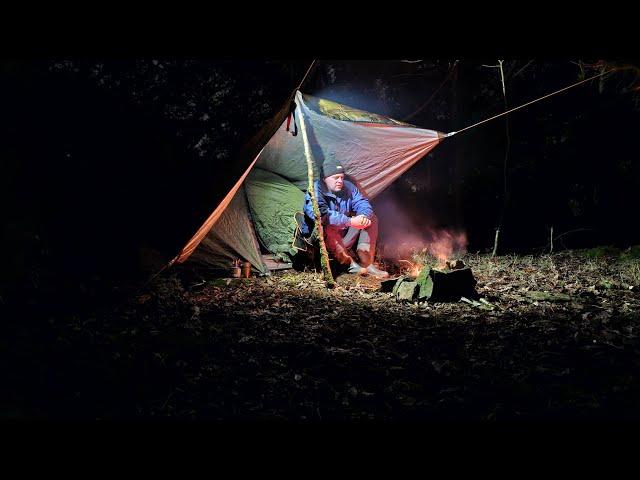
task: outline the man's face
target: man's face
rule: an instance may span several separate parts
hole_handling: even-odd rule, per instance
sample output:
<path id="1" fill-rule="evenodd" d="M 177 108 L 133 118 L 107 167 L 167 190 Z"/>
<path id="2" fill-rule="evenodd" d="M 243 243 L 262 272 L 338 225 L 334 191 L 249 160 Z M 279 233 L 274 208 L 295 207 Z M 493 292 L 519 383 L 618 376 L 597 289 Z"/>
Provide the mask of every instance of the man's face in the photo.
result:
<path id="1" fill-rule="evenodd" d="M 334 175 L 324 178 L 324 181 L 328 189 L 332 192 L 339 192 L 342 190 L 344 183 L 344 174 L 339 173 Z"/>

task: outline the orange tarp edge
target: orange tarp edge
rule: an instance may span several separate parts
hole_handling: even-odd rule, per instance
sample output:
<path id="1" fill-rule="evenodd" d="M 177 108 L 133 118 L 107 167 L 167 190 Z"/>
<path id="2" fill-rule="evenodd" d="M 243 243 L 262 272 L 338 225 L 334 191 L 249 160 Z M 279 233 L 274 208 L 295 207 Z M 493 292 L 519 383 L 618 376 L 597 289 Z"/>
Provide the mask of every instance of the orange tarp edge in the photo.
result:
<path id="1" fill-rule="evenodd" d="M 234 186 L 200 228 L 184 247 L 180 253 L 170 262 L 170 265 L 176 263 L 182 263 L 190 256 L 220 217 L 232 200 L 238 190 L 251 170 L 265 147 L 263 147 L 251 164 L 239 179 Z"/>

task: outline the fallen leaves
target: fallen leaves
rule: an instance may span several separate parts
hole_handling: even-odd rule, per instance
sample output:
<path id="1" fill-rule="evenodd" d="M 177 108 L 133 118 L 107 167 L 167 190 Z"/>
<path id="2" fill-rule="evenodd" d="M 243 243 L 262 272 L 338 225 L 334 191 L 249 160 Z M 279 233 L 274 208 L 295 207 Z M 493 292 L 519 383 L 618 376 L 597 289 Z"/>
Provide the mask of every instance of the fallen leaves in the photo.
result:
<path id="1" fill-rule="evenodd" d="M 557 302 L 567 302 L 571 301 L 571 297 L 569 295 L 562 293 L 551 292 L 533 291 L 526 292 L 526 297 L 536 301 Z"/>
<path id="2" fill-rule="evenodd" d="M 476 255 L 463 259 L 473 270 L 480 299 L 448 303 L 397 303 L 392 294 L 379 291 L 380 282 L 370 278 L 339 275 L 335 291 L 326 289 L 319 273 L 289 271 L 243 281 L 221 280 L 192 283 L 195 289 L 184 288 L 177 277 L 160 278 L 151 292 L 137 298 L 125 308 L 89 318 L 50 322 L 51 338 L 65 341 L 42 343 L 63 352 L 73 370 L 90 372 L 69 379 L 69 392 L 93 378 L 96 398 L 119 398 L 118 408 L 94 406 L 95 414 L 104 417 L 130 411 L 140 416 L 171 416 L 222 419 L 396 419 L 402 417 L 438 418 L 445 413 L 458 418 L 542 417 L 564 408 L 583 416 L 606 406 L 617 413 L 639 414 L 640 390 L 634 381 L 640 370 L 640 298 L 629 277 L 621 280 L 615 265 L 568 255 L 494 258 Z M 62 394 L 59 403 L 72 412 L 80 402 Z M 55 380 L 58 368 L 41 366 Z"/>

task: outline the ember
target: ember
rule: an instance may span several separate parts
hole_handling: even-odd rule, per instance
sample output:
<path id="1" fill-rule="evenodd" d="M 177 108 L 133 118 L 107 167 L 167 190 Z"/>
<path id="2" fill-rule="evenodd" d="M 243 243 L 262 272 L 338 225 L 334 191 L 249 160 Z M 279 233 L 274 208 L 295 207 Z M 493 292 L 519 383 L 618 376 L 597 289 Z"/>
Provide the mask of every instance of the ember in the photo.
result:
<path id="1" fill-rule="evenodd" d="M 410 277 L 415 278 L 417 277 L 424 266 L 424 265 L 406 260 L 400 260 L 400 262 L 404 262 L 408 265 L 404 268 L 402 270 L 405 275 Z"/>

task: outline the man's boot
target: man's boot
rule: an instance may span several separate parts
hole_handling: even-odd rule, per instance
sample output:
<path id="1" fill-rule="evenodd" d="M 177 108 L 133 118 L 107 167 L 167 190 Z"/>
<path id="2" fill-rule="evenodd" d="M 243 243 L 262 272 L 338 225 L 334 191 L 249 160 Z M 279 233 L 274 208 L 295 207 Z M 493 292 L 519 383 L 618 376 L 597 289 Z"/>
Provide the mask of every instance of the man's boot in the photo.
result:
<path id="1" fill-rule="evenodd" d="M 385 279 L 389 277 L 389 276 L 388 272 L 379 269 L 374 265 L 372 264 L 367 267 L 367 273 L 379 279 Z"/>

